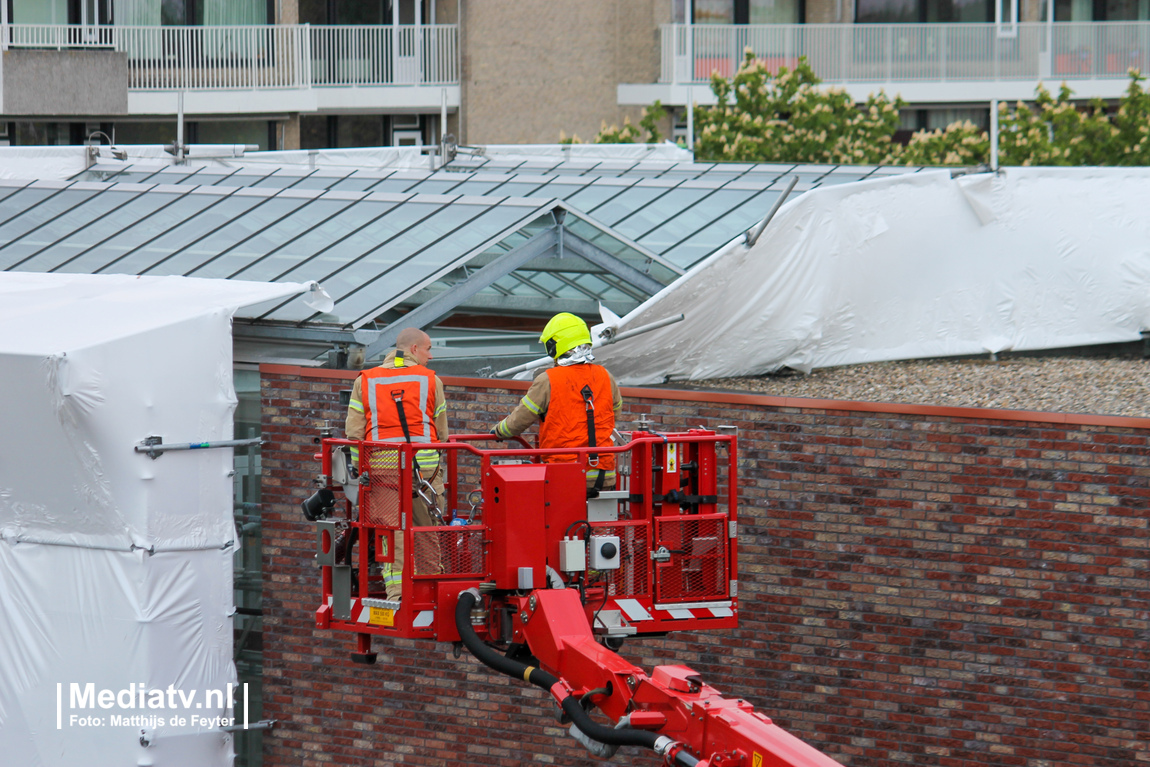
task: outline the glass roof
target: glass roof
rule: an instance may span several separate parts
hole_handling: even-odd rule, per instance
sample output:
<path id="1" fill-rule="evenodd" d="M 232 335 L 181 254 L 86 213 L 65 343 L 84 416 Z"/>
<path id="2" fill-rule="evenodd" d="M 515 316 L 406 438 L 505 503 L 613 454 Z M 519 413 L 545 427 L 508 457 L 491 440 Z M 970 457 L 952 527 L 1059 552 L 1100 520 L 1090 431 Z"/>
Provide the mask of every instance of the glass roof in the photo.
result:
<path id="1" fill-rule="evenodd" d="M 683 272 L 632 240 L 551 199 L 398 192 L 307 189 L 294 185 L 196 185 L 190 181 L 200 173 L 170 168 L 161 173 L 165 180 L 108 181 L 36 182 L 0 180 L 0 271 L 174 275 L 266 281 L 318 281 L 336 302 L 331 315 L 318 315 L 297 302 L 287 302 L 268 311 L 259 319 L 297 322 L 306 320 L 361 327 L 395 307 L 415 308 L 428 296 L 464 281 L 484 265 L 511 253 L 540 232 L 563 230 L 544 251 L 463 298 L 464 308 L 499 309 L 498 299 L 517 296 L 512 312 L 553 313 L 556 300 L 580 305 L 586 314 L 595 314 L 600 300 L 622 315 Z M 275 177 L 243 173 L 246 180 Z"/>
<path id="2" fill-rule="evenodd" d="M 821 186 L 898 173 L 915 172 L 920 168 L 867 166 L 678 163 L 661 161 L 577 160 L 505 158 L 490 160 L 460 155 L 444 170 L 381 170 L 279 167 L 191 167 L 132 164 L 100 164 L 76 176 L 74 180 L 140 184 L 162 184 L 184 189 L 198 185 L 270 191 L 373 193 L 558 199 L 681 268 L 688 268 L 754 225 L 771 208 L 792 175 L 800 178 L 793 195 Z"/>

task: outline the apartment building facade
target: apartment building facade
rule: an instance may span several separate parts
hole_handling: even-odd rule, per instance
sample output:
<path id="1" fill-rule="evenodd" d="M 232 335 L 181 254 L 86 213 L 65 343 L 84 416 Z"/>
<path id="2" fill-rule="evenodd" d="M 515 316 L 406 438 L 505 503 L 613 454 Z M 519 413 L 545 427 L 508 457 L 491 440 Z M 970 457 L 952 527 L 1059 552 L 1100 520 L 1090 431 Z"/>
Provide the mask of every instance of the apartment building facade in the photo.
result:
<path id="1" fill-rule="evenodd" d="M 606 123 L 638 118 L 643 107 L 659 99 L 682 130 L 688 104 L 710 102 L 709 76 L 733 73 L 747 49 L 772 69 L 806 55 L 823 81 L 845 88 L 860 101 L 879 88 L 908 102 L 905 127 L 934 127 L 965 117 L 985 122 L 991 101 L 1030 99 L 1040 81 L 1053 90 L 1065 81 L 1078 97 L 1116 99 L 1126 87 L 1130 67 L 1150 72 L 1150 0 L 508 0 L 6 0 L 1 4 L 0 141 L 18 144 L 80 143 L 98 129 L 119 143 L 167 143 L 176 137 L 176 114 L 185 115 L 185 143 L 255 144 L 266 150 L 436 143 L 445 131 L 462 143 L 554 143 L 564 133 L 589 139 Z"/>

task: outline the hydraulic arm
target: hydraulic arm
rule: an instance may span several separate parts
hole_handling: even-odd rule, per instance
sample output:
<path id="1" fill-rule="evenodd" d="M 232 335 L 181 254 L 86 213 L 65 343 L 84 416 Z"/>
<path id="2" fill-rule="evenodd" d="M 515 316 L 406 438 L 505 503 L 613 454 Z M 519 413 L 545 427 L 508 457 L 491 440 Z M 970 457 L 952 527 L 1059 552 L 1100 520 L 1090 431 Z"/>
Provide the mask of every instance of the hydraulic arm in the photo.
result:
<path id="1" fill-rule="evenodd" d="M 733 767 L 738 764 L 759 767 L 839 767 L 836 762 L 779 727 L 743 700 L 726 699 L 687 666 L 657 666 L 650 676 L 596 641 L 581 613 L 577 592 L 569 589 L 540 590 L 518 600 L 524 635 L 538 668 L 510 659 L 485 645 L 471 627 L 471 613 L 481 597 L 474 589 L 459 594 L 455 621 L 464 644 L 480 660 L 497 671 L 547 689 L 568 718 L 584 737 L 579 739 L 599 756 L 611 756 L 613 749 L 595 749 L 597 743 L 607 746 L 633 745 L 650 748 L 669 762 L 688 767 Z M 595 722 L 587 711 L 592 705 L 623 726 L 616 729 Z"/>
<path id="2" fill-rule="evenodd" d="M 619 746 L 644 746 L 678 767 L 834 767 L 837 763 L 778 727 L 744 700 L 727 699 L 687 666 L 658 666 L 648 674 L 614 652 L 628 637 L 733 628 L 738 624 L 736 438 L 703 430 L 676 433 L 633 432 L 625 445 L 559 451 L 476 448 L 488 435 L 462 435 L 441 446 L 448 475 L 441 498 L 419 474 L 411 445 L 324 439 L 318 492 L 304 504 L 304 514 L 316 524 L 316 560 L 322 571 L 322 599 L 316 611 L 316 627 L 356 633 L 354 660 L 373 664 L 372 638 L 391 636 L 460 642 L 492 669 L 549 690 L 576 738 L 598 757 L 609 758 Z M 587 471 L 603 453 L 615 454 L 616 481 L 612 488 L 588 487 Z M 413 502 L 435 507 L 445 525 L 413 526 Z M 402 599 L 387 599 L 383 574 L 393 579 L 401 573 Z M 359 447 L 360 466 L 351 466 L 347 448 Z"/>

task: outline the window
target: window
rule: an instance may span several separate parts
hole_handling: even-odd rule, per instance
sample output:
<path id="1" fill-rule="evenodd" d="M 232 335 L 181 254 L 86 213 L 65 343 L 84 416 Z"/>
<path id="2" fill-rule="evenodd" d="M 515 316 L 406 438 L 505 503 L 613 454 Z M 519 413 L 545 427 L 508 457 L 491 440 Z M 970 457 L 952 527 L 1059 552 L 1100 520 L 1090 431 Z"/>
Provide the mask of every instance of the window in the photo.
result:
<path id="1" fill-rule="evenodd" d="M 803 0 L 695 0 L 693 6 L 695 24 L 794 24 L 803 22 Z"/>
<path id="2" fill-rule="evenodd" d="M 986 23 L 995 21 L 995 6 L 992 0 L 857 0 L 856 11 L 856 23 L 862 24 L 921 23 Z"/>
<path id="3" fill-rule="evenodd" d="M 114 21 L 117 25 L 138 26 L 200 26 L 264 25 L 275 21 L 274 5 L 268 0 L 118 0 L 115 4 L 116 15 Z"/>
<path id="4" fill-rule="evenodd" d="M 1124 21 L 1150 21 L 1150 0 L 1055 0 L 1055 22 Z"/>

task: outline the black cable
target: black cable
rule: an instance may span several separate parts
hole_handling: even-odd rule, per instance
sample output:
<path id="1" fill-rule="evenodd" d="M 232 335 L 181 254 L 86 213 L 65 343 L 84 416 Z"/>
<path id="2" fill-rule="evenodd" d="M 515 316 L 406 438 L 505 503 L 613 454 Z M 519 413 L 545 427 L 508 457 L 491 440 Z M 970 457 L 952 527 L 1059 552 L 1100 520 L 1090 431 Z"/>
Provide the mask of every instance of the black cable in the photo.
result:
<path id="1" fill-rule="evenodd" d="M 482 642 L 470 623 L 470 613 L 476 602 L 476 592 L 468 590 L 459 594 L 455 612 L 456 628 L 465 647 L 484 664 L 510 677 L 521 679 L 549 691 L 560 681 L 557 677 L 541 669 L 512 660 L 494 651 Z M 614 729 L 593 721 L 575 696 L 567 695 L 560 703 L 563 710 L 577 727 L 591 739 L 610 745 L 629 745 L 642 746 L 654 750 L 660 736 L 653 732 L 631 728 Z M 693 767 L 693 764 L 683 763 L 683 767 Z"/>
<path id="2" fill-rule="evenodd" d="M 581 525 L 586 528 L 585 543 L 589 543 L 592 531 L 589 521 L 585 520 L 577 520 L 569 525 L 564 534 L 564 538 L 569 537 L 572 529 L 577 526 Z M 579 583 L 580 603 L 586 605 L 586 590 L 587 586 L 586 575 L 586 568 L 579 575 Z"/>
<path id="3" fill-rule="evenodd" d="M 594 627 L 595 622 L 598 618 L 599 614 L 605 606 L 608 599 L 608 584 L 603 576 L 601 571 L 599 580 L 603 585 L 603 600 L 595 612 L 592 619 L 592 627 Z"/>
<path id="4" fill-rule="evenodd" d="M 588 520 L 578 520 L 570 524 L 564 534 L 564 537 L 569 537 L 572 529 L 573 528 L 578 525 L 584 525 L 587 529 L 587 537 L 589 538 L 591 534 L 591 527 Z"/>

